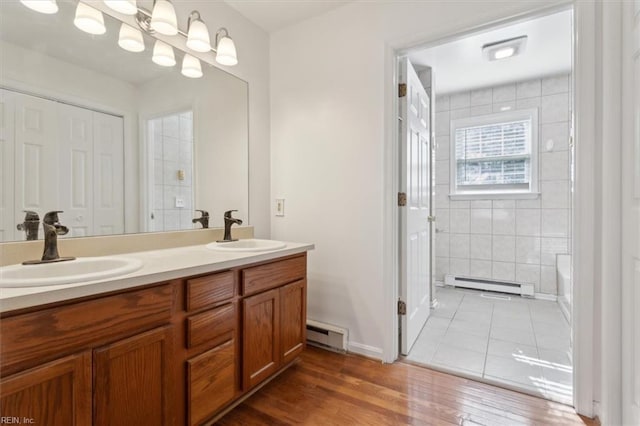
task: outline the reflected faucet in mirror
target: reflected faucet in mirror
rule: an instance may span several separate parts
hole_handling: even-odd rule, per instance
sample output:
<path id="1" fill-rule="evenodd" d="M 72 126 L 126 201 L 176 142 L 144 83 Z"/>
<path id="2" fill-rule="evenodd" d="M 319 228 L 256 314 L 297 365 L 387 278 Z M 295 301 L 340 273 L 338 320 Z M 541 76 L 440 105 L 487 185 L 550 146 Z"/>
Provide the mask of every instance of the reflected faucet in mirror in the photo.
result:
<path id="1" fill-rule="evenodd" d="M 69 231 L 68 227 L 60 224 L 59 220 L 58 213 L 64 213 L 61 211 L 51 211 L 46 214 L 42 222 L 44 233 L 44 248 L 42 258 L 39 260 L 32 260 L 23 262 L 23 265 L 32 265 L 36 264 L 57 262 L 74 260 L 76 257 L 60 257 L 58 252 L 57 243 L 57 235 L 66 235 Z"/>
<path id="2" fill-rule="evenodd" d="M 229 210 L 224 213 L 224 235 L 223 240 L 219 240 L 216 242 L 224 242 L 237 241 L 237 239 L 231 239 L 231 226 L 234 224 L 240 225 L 243 223 L 242 220 L 232 217 L 232 213 L 238 210 Z"/>
<path id="3" fill-rule="evenodd" d="M 38 233 L 40 220 L 37 212 L 25 210 L 25 217 L 23 223 L 16 224 L 19 231 L 25 231 L 26 235 L 26 240 L 29 241 L 38 239 Z"/>
<path id="4" fill-rule="evenodd" d="M 196 223 L 200 222 L 202 226 L 203 230 L 209 227 L 209 214 L 207 211 L 203 210 L 196 209 L 195 211 L 200 212 L 201 216 L 197 218 L 192 219 L 192 223 Z"/>

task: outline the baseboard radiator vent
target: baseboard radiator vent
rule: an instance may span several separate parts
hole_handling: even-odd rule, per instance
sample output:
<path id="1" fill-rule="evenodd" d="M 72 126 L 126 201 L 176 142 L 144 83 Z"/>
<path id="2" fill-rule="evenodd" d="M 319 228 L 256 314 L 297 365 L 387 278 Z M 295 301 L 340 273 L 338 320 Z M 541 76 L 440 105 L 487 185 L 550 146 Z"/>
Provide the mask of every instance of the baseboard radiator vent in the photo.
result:
<path id="1" fill-rule="evenodd" d="M 463 276 L 445 275 L 445 285 L 457 287 L 506 293 L 517 294 L 528 297 L 534 297 L 534 285 L 530 283 L 521 283 L 487 279 L 481 279 Z"/>
<path id="2" fill-rule="evenodd" d="M 348 334 L 348 330 L 343 328 L 332 325 L 309 319 L 308 318 L 306 327 L 307 333 L 307 343 L 312 345 L 339 352 L 346 352 L 347 348 Z"/>

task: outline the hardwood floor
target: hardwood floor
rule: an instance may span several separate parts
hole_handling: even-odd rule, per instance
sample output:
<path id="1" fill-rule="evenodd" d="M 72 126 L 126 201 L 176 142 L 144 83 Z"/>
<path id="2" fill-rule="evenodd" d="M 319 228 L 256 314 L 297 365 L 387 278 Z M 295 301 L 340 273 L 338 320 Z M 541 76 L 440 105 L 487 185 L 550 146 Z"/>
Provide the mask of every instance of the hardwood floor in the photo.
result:
<path id="1" fill-rule="evenodd" d="M 579 417 L 571 407 L 512 391 L 404 363 L 384 364 L 355 355 L 342 355 L 315 348 L 309 347 L 298 362 L 220 420 L 218 425 L 463 425 L 467 426 L 484 425 L 598 425 L 594 420 Z"/>

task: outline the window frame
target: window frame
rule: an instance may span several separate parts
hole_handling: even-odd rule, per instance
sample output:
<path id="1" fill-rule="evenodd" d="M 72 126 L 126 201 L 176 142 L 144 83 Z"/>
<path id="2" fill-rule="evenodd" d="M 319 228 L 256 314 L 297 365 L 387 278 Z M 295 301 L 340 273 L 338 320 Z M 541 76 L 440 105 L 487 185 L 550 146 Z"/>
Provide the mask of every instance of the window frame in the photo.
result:
<path id="1" fill-rule="evenodd" d="M 523 109 L 507 111 L 450 120 L 449 143 L 450 147 L 449 164 L 449 199 L 454 200 L 485 199 L 536 199 L 540 194 L 538 189 L 539 181 L 539 157 L 538 112 L 538 108 Z M 510 188 L 511 184 L 478 185 L 473 189 L 460 190 L 457 185 L 457 164 L 455 140 L 456 130 L 462 128 L 496 124 L 521 120 L 531 120 L 531 132 L 530 179 L 528 188 L 524 189 Z"/>

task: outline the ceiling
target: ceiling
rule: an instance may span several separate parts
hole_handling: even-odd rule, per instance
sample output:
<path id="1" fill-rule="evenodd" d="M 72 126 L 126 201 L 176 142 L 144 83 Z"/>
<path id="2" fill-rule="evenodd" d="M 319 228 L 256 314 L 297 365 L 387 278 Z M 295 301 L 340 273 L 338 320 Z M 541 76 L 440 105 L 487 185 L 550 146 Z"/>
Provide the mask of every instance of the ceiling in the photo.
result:
<path id="1" fill-rule="evenodd" d="M 434 69 L 436 93 L 450 93 L 518 81 L 570 71 L 572 62 L 572 10 L 560 12 L 508 26 L 471 35 L 461 39 L 426 49 L 413 51 L 409 55 L 411 62 L 418 66 L 430 66 Z M 506 59 L 494 61 L 487 61 L 482 54 L 482 45 L 519 36 L 528 35 L 526 48 L 522 54 Z"/>
<path id="2" fill-rule="evenodd" d="M 251 21 L 268 32 L 274 32 L 283 28 L 312 17 L 320 15 L 351 2 L 353 0 L 225 0 L 225 2 Z"/>

